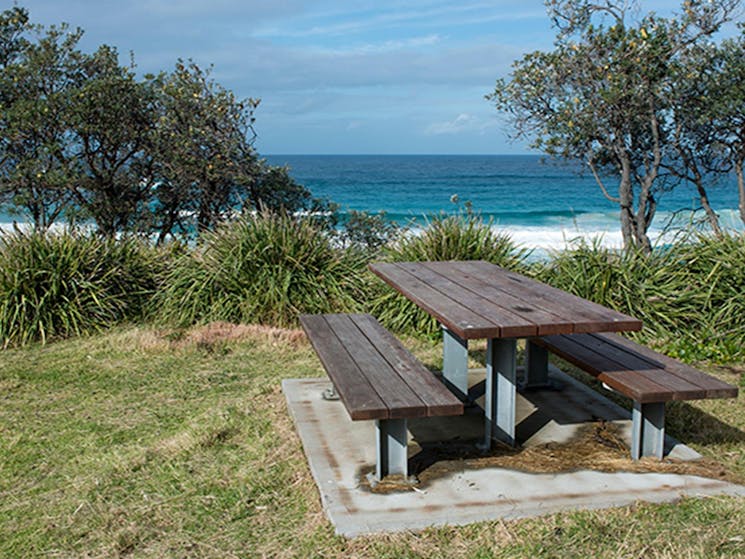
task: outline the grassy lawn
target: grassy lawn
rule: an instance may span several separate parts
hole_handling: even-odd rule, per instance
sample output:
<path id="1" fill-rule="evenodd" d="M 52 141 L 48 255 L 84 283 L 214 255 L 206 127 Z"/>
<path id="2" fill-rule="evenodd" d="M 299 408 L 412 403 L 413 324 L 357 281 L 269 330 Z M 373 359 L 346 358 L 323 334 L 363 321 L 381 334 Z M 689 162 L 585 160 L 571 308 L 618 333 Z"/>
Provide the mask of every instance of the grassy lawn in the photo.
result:
<path id="1" fill-rule="evenodd" d="M 335 536 L 322 511 L 319 498 L 280 390 L 281 378 L 322 376 L 322 369 L 308 345 L 296 333 L 245 328 L 177 335 L 136 328 L 116 330 L 107 334 L 0 353 L 0 557 L 428 557 L 730 557 L 745 556 L 745 499 L 727 498 L 686 499 L 672 506 L 643 504 L 605 511 L 568 513 L 521 521 L 480 523 L 458 528 L 429 529 L 421 533 L 373 536 L 347 540 Z M 710 458 L 717 459 L 736 476 L 745 477 L 745 399 L 701 402 L 670 407 L 668 430 Z M 708 369 L 725 379 L 745 387 L 742 367 Z M 437 359 L 437 349 L 416 343 L 416 353 L 431 362 Z"/>

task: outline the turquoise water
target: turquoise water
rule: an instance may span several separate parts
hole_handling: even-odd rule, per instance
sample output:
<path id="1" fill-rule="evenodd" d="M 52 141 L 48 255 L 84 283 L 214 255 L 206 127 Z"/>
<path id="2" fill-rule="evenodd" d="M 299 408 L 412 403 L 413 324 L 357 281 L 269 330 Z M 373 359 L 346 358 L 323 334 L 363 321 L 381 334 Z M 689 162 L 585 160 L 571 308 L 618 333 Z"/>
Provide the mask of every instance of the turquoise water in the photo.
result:
<path id="1" fill-rule="evenodd" d="M 570 239 L 601 236 L 606 244 L 617 245 L 621 243 L 617 207 L 605 198 L 591 176 L 578 174 L 579 166 L 543 162 L 541 156 L 451 156 L 431 155 L 361 156 L 273 155 L 266 158 L 273 165 L 288 165 L 292 176 L 317 196 L 327 198 L 339 204 L 342 210 L 386 211 L 389 217 L 401 223 L 415 220 L 422 224 L 423 216 L 458 211 L 469 200 L 476 210 L 512 235 L 515 240 L 527 246 L 543 248 L 561 248 Z M 692 211 L 699 206 L 694 187 L 681 186 L 659 196 L 659 210 L 651 231 L 653 238 L 659 238 L 674 215 L 678 224 L 688 224 Z M 737 195 L 734 176 L 710 188 L 710 197 L 724 224 L 733 228 L 742 228 L 737 212 Z M 13 222 L 11 217 L 0 214 L 0 222 Z M 451 201 L 455 194 L 461 202 L 458 206 Z"/>
<path id="2" fill-rule="evenodd" d="M 506 230 L 518 241 L 533 246 L 558 247 L 574 237 L 602 236 L 608 244 L 620 244 L 620 236 L 617 206 L 605 198 L 589 173 L 579 174 L 580 166 L 545 162 L 541 156 L 442 156 L 438 155 L 392 156 L 356 156 L 275 155 L 266 157 L 271 164 L 289 166 L 291 175 L 318 196 L 328 198 L 341 205 L 342 210 L 386 211 L 390 218 L 402 222 L 441 212 L 455 212 L 459 207 L 450 200 L 455 194 L 461 202 L 470 201 L 474 209 Z M 671 191 L 660 194 L 658 210 L 651 235 L 657 238 L 676 215 L 676 224 L 689 222 L 692 211 L 699 207 L 694 187 L 682 185 Z M 736 184 L 733 177 L 709 188 L 711 202 L 727 226 L 738 228 Z"/>

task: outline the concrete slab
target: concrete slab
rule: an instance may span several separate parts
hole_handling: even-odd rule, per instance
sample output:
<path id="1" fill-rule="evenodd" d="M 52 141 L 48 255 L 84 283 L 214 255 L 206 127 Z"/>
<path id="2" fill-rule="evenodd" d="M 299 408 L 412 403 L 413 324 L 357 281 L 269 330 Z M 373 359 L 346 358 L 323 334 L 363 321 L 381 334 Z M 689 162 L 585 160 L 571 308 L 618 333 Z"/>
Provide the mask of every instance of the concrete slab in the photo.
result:
<path id="1" fill-rule="evenodd" d="M 675 474 L 583 471 L 538 474 L 493 467 L 470 469 L 458 463 L 423 486 L 390 493 L 372 493 L 364 482 L 366 472 L 373 471 L 375 459 L 374 426 L 372 421 L 351 421 L 341 402 L 323 400 L 320 393 L 331 385 L 329 379 L 289 379 L 282 383 L 289 410 L 297 428 L 326 512 L 338 533 L 349 537 L 361 534 L 422 529 L 429 526 L 534 516 L 572 509 L 604 508 L 627 505 L 639 500 L 654 502 L 674 501 L 684 495 L 728 494 L 745 496 L 745 487 L 702 477 Z M 589 423 L 602 419 L 618 425 L 623 436 L 630 440 L 630 413 L 553 367 L 550 375 L 564 386 L 560 391 L 536 391 L 518 395 L 517 436 L 523 447 L 570 441 Z M 482 438 L 483 419 L 478 408 L 471 408 L 463 417 L 410 420 L 410 458 L 431 442 L 448 441 L 453 444 Z M 666 444 L 669 455 L 682 460 L 699 459 L 697 452 L 668 438 Z M 483 378 L 484 371 L 472 371 L 469 379 L 473 385 Z"/>

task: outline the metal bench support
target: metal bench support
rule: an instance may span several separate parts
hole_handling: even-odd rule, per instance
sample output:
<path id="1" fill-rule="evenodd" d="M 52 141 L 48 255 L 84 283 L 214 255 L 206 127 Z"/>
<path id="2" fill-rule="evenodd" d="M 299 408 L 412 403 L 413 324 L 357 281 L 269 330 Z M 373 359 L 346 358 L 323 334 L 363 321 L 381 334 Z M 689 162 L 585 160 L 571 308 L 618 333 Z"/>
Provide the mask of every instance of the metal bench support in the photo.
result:
<path id="1" fill-rule="evenodd" d="M 464 400 L 468 395 L 468 345 L 467 340 L 462 339 L 450 330 L 443 326 L 443 344 L 444 348 L 443 361 L 443 375 L 444 379 L 451 389 L 460 397 Z"/>
<path id="2" fill-rule="evenodd" d="M 643 404 L 635 401 L 632 416 L 632 441 L 631 456 L 634 461 L 644 456 L 654 456 L 661 460 L 663 458 L 665 434 L 664 425 L 665 406 L 664 402 Z"/>
<path id="3" fill-rule="evenodd" d="M 484 446 L 490 449 L 492 439 L 496 438 L 512 446 L 515 444 L 516 379 L 516 339 L 489 339 L 487 344 L 486 365 L 487 373 L 485 411 L 485 433 Z"/>
<path id="4" fill-rule="evenodd" d="M 526 389 L 544 388 L 549 386 L 548 365 L 548 351 L 545 347 L 535 344 L 531 340 L 527 340 L 526 344 L 525 361 L 525 380 L 521 388 Z"/>
<path id="5" fill-rule="evenodd" d="M 376 420 L 376 477 L 379 481 L 388 475 L 399 474 L 408 479 L 407 458 L 407 419 L 390 419 Z"/>

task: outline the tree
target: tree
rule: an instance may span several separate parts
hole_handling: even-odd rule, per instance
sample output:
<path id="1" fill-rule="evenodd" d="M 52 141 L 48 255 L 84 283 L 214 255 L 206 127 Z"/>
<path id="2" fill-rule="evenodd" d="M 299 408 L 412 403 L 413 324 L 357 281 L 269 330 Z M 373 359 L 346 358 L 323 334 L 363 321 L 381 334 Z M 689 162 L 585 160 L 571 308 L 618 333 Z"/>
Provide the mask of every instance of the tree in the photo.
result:
<path id="1" fill-rule="evenodd" d="M 18 55 L 25 47 L 27 42 L 23 35 L 27 31 L 31 29 L 28 12 L 20 7 L 16 6 L 0 13 L 0 69 L 4 69 L 9 64 L 15 60 Z"/>
<path id="2" fill-rule="evenodd" d="M 156 222 L 161 241 L 168 235 L 213 229 L 216 224 L 243 209 L 260 169 L 260 162 L 252 144 L 255 135 L 253 129 L 253 112 L 260 101 L 251 99 L 237 100 L 232 92 L 222 87 L 211 79 L 209 70 L 205 71 L 193 62 L 179 61 L 173 73 L 164 73 L 150 79 L 158 97 L 159 116 L 157 121 L 154 154 L 158 177 L 156 192 L 157 201 Z"/>
<path id="3" fill-rule="evenodd" d="M 741 219 L 745 224 L 745 28 L 739 37 L 723 41 L 713 58 L 712 62 L 719 70 L 714 80 L 709 82 L 710 86 L 707 90 L 706 117 L 712 122 L 714 142 L 723 152 L 730 167 L 734 169 L 737 180 L 739 203 L 739 211 Z"/>
<path id="4" fill-rule="evenodd" d="M 672 76 L 670 94 L 670 105 L 671 130 L 669 141 L 670 152 L 663 162 L 663 167 L 673 176 L 694 185 L 697 190 L 700 202 L 712 231 L 718 236 L 722 233 L 718 215 L 711 206 L 707 190 L 707 183 L 729 170 L 724 151 L 717 141 L 715 120 L 711 114 L 710 106 L 713 98 L 719 95 L 717 83 L 721 72 L 716 62 L 718 50 L 713 44 L 705 43 L 700 45 L 692 45 L 672 66 Z"/>
<path id="5" fill-rule="evenodd" d="M 52 27 L 45 31 L 28 23 L 27 13 L 18 7 L 0 14 L 0 104 L 3 108 L 0 118 L 0 202 L 29 216 L 36 228 L 47 229 L 69 206 L 71 197 L 67 185 L 70 178 L 65 117 L 68 94 L 71 87 L 80 82 L 79 64 L 82 56 L 76 47 L 82 33 L 79 29 L 71 32 L 67 26 Z M 34 43 L 21 36 L 23 32 L 34 32 L 38 38 Z"/>
<path id="6" fill-rule="evenodd" d="M 172 236 L 190 236 L 215 227 L 221 221 L 247 210 L 286 212 L 325 210 L 326 206 L 293 180 L 285 168 L 271 167 L 254 150 L 254 111 L 260 101 L 252 99 L 239 100 L 194 63 L 179 61 L 174 71 L 140 79 L 135 74 L 134 63 L 122 67 L 116 49 L 105 44 L 89 55 L 77 49 L 83 30 L 71 31 L 66 24 L 47 28 L 29 23 L 28 13 L 19 7 L 0 12 L 0 204 L 28 215 L 38 229 L 45 229 L 61 217 L 91 219 L 103 236 L 127 232 L 157 233 L 159 243 Z"/>
<path id="7" fill-rule="evenodd" d="M 70 91 L 66 109 L 75 174 L 69 185 L 75 197 L 75 201 L 85 214 L 94 220 L 100 233 L 107 236 L 134 229 L 136 223 L 147 209 L 151 196 L 151 145 L 156 116 L 154 98 L 148 85 L 137 80 L 132 67 L 119 66 L 117 50 L 104 44 L 93 55 L 87 55 L 82 62 L 83 79 L 80 86 Z"/>
<path id="8" fill-rule="evenodd" d="M 646 251 L 652 250 L 647 232 L 655 215 L 661 186 L 659 179 L 664 159 L 669 154 L 671 101 L 671 66 L 684 50 L 714 32 L 728 19 L 739 4 L 739 0 L 688 1 L 683 4 L 683 15 L 668 19 L 649 14 L 636 21 L 629 21 L 629 14 L 636 11 L 636 3 L 620 0 L 547 0 L 547 7 L 557 32 L 555 48 L 552 52 L 533 52 L 514 63 L 511 80 L 498 80 L 495 91 L 486 97 L 510 115 L 518 137 L 532 137 L 534 146 L 553 156 L 585 161 L 605 196 L 619 206 L 622 235 L 626 246 L 637 246 Z M 607 184 L 609 175 L 617 181 L 614 193 Z"/>

